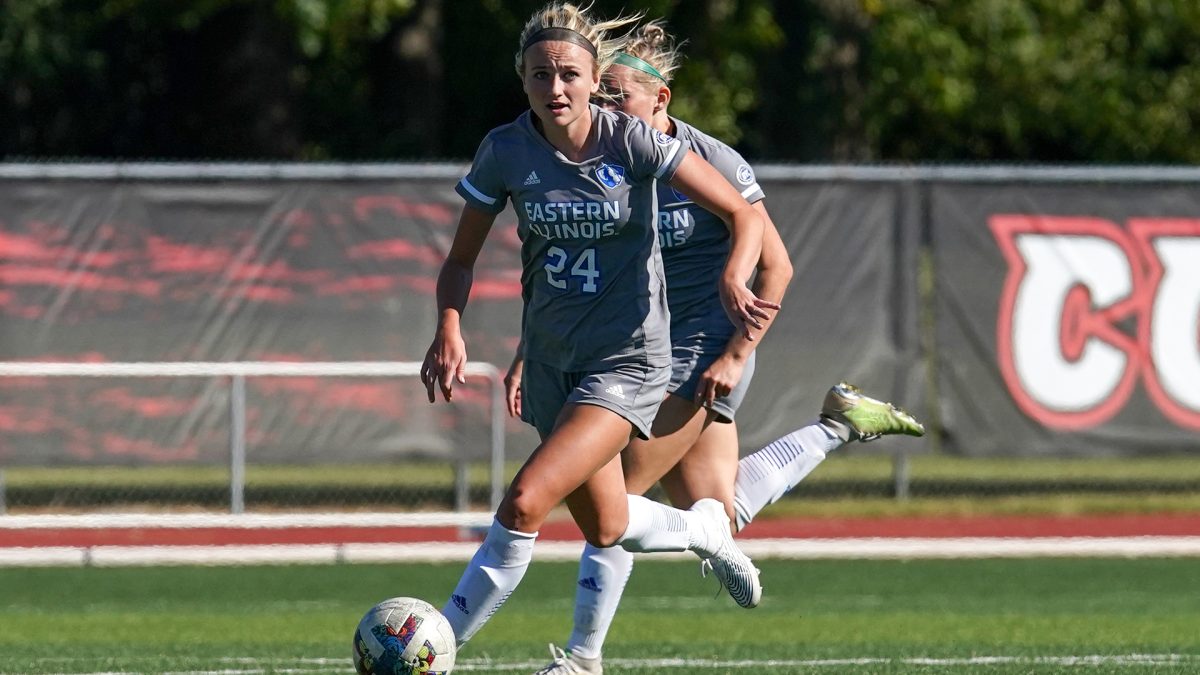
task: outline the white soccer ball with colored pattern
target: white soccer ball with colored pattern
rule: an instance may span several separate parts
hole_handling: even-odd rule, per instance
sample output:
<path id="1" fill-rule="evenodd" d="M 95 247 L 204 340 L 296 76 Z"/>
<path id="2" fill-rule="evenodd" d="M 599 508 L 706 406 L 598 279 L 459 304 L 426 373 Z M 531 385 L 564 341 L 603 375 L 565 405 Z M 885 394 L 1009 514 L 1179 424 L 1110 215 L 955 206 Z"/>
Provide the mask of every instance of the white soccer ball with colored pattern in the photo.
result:
<path id="1" fill-rule="evenodd" d="M 445 675 L 453 670 L 456 652 L 456 640 L 450 624 L 437 608 L 419 598 L 397 597 L 382 601 L 367 611 L 355 630 L 353 641 L 353 656 L 355 669 L 361 675 L 408 675 L 412 674 Z"/>

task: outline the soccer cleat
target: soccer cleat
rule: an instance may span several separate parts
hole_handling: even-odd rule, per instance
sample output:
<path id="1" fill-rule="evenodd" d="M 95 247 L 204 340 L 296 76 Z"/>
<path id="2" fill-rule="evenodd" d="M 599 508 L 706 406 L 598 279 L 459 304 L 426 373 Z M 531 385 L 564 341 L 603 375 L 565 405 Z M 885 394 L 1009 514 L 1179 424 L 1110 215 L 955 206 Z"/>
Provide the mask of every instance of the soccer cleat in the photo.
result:
<path id="1" fill-rule="evenodd" d="M 729 525 L 729 519 L 723 504 L 716 499 L 706 498 L 697 501 L 689 510 L 700 514 L 711 521 L 708 540 L 721 542 L 710 556 L 702 556 L 702 575 L 706 576 L 708 569 L 712 571 L 737 604 L 744 608 L 752 608 L 757 606 L 761 600 L 762 588 L 759 577 L 759 571 L 750 559 L 734 543 Z"/>
<path id="2" fill-rule="evenodd" d="M 916 436 L 923 436 L 926 430 L 911 414 L 888 403 L 865 396 L 856 386 L 842 382 L 832 387 L 826 395 L 820 417 L 831 419 L 848 427 L 851 435 L 850 439 L 865 442 L 874 440 L 884 435 L 901 434 Z"/>
<path id="3" fill-rule="evenodd" d="M 571 652 L 565 652 L 550 643 L 550 651 L 553 661 L 545 667 L 535 672 L 534 675 L 569 675 L 573 674 L 590 675 L 602 675 L 603 668 L 599 657 L 592 659 L 581 657 Z"/>

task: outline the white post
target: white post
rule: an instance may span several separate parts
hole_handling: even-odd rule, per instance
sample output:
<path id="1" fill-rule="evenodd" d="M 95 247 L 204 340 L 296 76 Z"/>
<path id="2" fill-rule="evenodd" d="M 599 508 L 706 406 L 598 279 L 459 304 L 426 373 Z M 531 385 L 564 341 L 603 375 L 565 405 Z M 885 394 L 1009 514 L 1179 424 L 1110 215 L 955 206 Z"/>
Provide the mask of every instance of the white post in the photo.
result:
<path id="1" fill-rule="evenodd" d="M 230 436 L 230 512 L 234 514 L 243 514 L 245 509 L 245 497 L 246 425 L 246 400 L 245 377 L 241 375 L 235 375 L 231 377 L 230 402 L 231 421 Z"/>
<path id="2" fill-rule="evenodd" d="M 504 471 L 505 451 L 504 422 L 506 411 L 505 391 L 503 381 L 497 372 L 491 379 L 492 393 L 492 414 L 491 423 L 492 445 L 491 472 L 491 492 L 490 499 L 492 512 L 496 511 L 500 504 L 504 491 Z"/>
<path id="3" fill-rule="evenodd" d="M 454 510 L 458 512 L 468 511 L 470 499 L 469 490 L 470 485 L 469 468 L 470 462 L 464 455 L 464 451 L 460 450 L 459 456 L 456 460 L 454 472 L 455 476 L 454 501 Z"/>
<path id="4" fill-rule="evenodd" d="M 893 482 L 894 498 L 900 501 L 904 501 L 910 498 L 910 470 L 909 457 L 908 453 L 902 452 L 898 452 L 893 455 Z"/>
<path id="5" fill-rule="evenodd" d="M 246 425 L 246 378 L 267 376 L 284 377 L 336 376 L 343 377 L 406 377 L 419 375 L 420 362 L 376 362 L 359 361 L 337 362 L 161 362 L 87 363 L 64 362 L 0 362 L 0 377 L 231 377 L 229 410 L 231 415 L 230 442 L 230 512 L 243 514 L 245 507 Z M 467 374 L 487 377 L 492 385 L 491 443 L 491 501 L 493 509 L 498 507 L 504 491 L 505 427 L 506 410 L 503 381 L 499 371 L 493 365 L 482 362 L 467 363 Z"/>

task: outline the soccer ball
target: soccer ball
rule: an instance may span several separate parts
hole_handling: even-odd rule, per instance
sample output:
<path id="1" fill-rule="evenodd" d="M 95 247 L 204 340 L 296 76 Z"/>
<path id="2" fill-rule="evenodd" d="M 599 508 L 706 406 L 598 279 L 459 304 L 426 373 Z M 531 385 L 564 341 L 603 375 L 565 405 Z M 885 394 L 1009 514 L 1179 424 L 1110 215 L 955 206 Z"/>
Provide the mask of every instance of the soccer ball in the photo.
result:
<path id="1" fill-rule="evenodd" d="M 434 607 L 423 600 L 407 597 L 397 597 L 384 600 L 367 611 L 355 630 L 353 641 L 353 658 L 356 671 L 361 675 L 407 675 L 411 674 L 444 675 L 450 673 L 453 668 L 456 652 L 456 639 L 448 620 Z"/>

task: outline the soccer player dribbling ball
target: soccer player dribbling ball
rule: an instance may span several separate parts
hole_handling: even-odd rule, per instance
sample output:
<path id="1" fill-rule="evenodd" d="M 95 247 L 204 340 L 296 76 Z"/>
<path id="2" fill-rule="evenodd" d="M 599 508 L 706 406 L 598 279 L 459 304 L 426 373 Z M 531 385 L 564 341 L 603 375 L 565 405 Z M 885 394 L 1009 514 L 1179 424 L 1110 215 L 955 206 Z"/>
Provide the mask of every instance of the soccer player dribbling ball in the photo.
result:
<path id="1" fill-rule="evenodd" d="M 770 317 L 748 334 L 735 328 L 723 309 L 716 289 L 730 245 L 730 232 L 722 219 L 698 206 L 686 193 L 660 184 L 658 225 L 671 315 L 672 377 L 652 426 L 652 439 L 633 438 L 622 454 L 626 489 L 641 495 L 660 479 L 669 498 L 677 507 L 699 503 L 704 508 L 724 508 L 740 530 L 763 508 L 790 490 L 836 447 L 849 440 L 892 433 L 919 435 L 924 431 L 912 417 L 890 405 L 864 397 L 847 384 L 830 390 L 821 418 L 739 461 L 738 437 L 734 418 L 753 376 L 755 347 L 770 324 Z M 764 195 L 748 163 L 734 149 L 666 113 L 671 98 L 670 79 L 678 64 L 678 49 L 659 21 L 644 24 L 603 75 L 605 107 L 638 117 L 657 130 L 685 142 L 716 169 L 756 209 L 765 222 L 761 255 L 753 288 L 756 295 L 772 302 L 781 301 L 792 274 L 788 253 L 764 206 Z M 575 624 L 564 651 L 551 646 L 553 661 L 538 674 L 602 673 L 601 650 L 633 565 L 633 555 L 620 547 L 599 548 L 588 543 L 581 558 L 576 589 Z M 510 414 L 520 414 L 526 402 L 518 386 L 525 366 L 519 352 L 505 380 Z"/>
<path id="2" fill-rule="evenodd" d="M 528 566 L 537 532 L 553 507 L 564 500 L 589 543 L 599 548 L 618 546 L 631 551 L 692 551 L 708 562 L 731 596 L 742 606 L 754 607 L 762 596 L 757 569 L 732 541 L 727 517 L 717 501 L 681 511 L 626 492 L 619 455 L 632 436 L 647 437 L 670 378 L 669 320 L 655 225 L 655 185 L 664 180 L 730 224 L 730 248 L 718 282 L 723 307 L 740 332 L 757 331 L 779 305 L 760 299 L 745 286 L 760 255 L 763 219 L 715 169 L 681 142 L 628 115 L 605 111 L 589 102 L 600 88 L 600 74 L 625 44 L 609 32 L 637 22 L 635 16 L 600 22 L 572 4 L 552 3 L 533 15 L 522 32 L 516 66 L 531 108 L 514 122 L 494 129 L 481 143 L 470 170 L 455 188 L 466 202 L 437 283 L 438 327 L 420 373 L 431 403 L 439 391 L 449 401 L 469 359 L 459 325 L 470 291 L 474 263 L 497 214 L 511 198 L 517 214 L 523 272 L 523 417 L 537 428 L 542 441 L 514 478 L 483 541 L 442 610 L 462 647 L 515 590 Z"/>

